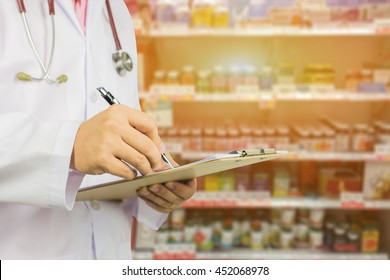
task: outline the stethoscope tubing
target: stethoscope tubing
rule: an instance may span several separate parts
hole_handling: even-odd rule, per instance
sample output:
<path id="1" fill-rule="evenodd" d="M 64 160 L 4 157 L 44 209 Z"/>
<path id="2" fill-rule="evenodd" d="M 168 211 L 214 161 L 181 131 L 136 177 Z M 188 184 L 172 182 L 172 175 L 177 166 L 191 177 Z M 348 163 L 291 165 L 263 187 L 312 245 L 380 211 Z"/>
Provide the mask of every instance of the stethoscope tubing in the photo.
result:
<path id="1" fill-rule="evenodd" d="M 55 12 L 54 0 L 47 0 L 49 9 L 49 14 L 54 16 Z M 17 2 L 20 13 L 26 13 L 26 9 L 24 4 L 24 0 L 17 0 Z"/>
<path id="2" fill-rule="evenodd" d="M 55 48 L 55 24 L 54 15 L 51 15 L 52 29 L 52 44 L 50 56 L 49 61 L 47 68 L 45 66 L 37 51 L 37 49 L 31 33 L 25 12 L 21 13 L 29 43 L 38 62 L 42 71 L 45 74 L 40 78 L 36 78 L 32 77 L 33 80 L 37 80 L 38 81 L 42 80 L 46 80 L 51 83 L 56 83 L 56 81 L 51 78 L 50 74 L 49 74 L 52 66 Z"/>
<path id="3" fill-rule="evenodd" d="M 52 43 L 50 56 L 49 61 L 47 69 L 37 51 L 36 45 L 32 36 L 31 32 L 26 15 L 26 11 L 25 6 L 23 0 L 17 0 L 20 13 L 21 13 L 22 18 L 29 43 L 33 51 L 34 55 L 40 66 L 42 73 L 43 71 L 43 75 L 41 78 L 37 78 L 31 77 L 32 80 L 40 81 L 45 80 L 51 83 L 56 83 L 56 81 L 52 79 L 50 75 L 50 71 L 52 66 L 55 49 L 55 22 L 54 17 L 55 13 L 54 2 L 53 0 L 48 0 L 49 12 L 51 18 L 52 28 Z"/>
<path id="4" fill-rule="evenodd" d="M 108 14 L 109 18 L 109 20 L 113 35 L 117 51 L 121 51 L 122 49 L 118 34 L 117 35 L 117 31 L 115 23 L 112 12 L 109 0 L 107 0 L 105 1 Z"/>

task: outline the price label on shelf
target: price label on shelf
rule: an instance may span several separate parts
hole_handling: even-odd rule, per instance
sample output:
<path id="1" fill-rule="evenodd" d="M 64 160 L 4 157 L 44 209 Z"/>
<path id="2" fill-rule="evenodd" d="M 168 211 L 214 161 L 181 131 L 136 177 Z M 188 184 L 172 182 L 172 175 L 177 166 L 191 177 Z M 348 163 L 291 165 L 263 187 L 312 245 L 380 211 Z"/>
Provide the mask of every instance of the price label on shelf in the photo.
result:
<path id="1" fill-rule="evenodd" d="M 154 254 L 153 255 L 153 259 L 158 260 L 185 260 L 196 259 L 196 248 L 194 244 L 159 244 L 155 246 Z"/>
<path id="2" fill-rule="evenodd" d="M 374 22 L 374 29 L 376 34 L 390 34 L 390 19 L 376 19 Z"/>
<path id="3" fill-rule="evenodd" d="M 364 200 L 363 193 L 359 192 L 341 192 L 340 196 L 341 208 L 348 209 L 363 209 L 365 208 L 365 204 Z"/>
<path id="4" fill-rule="evenodd" d="M 259 199 L 258 206 L 260 207 L 267 208 L 271 207 L 271 199 L 270 192 L 262 192 L 264 193 L 260 194 L 260 201 Z"/>
<path id="5" fill-rule="evenodd" d="M 258 191 L 256 192 L 248 193 L 248 194 L 251 198 L 251 202 L 254 206 L 259 207 L 270 207 L 271 203 L 271 195 L 269 191 Z"/>
<path id="6" fill-rule="evenodd" d="M 390 144 L 375 144 L 374 149 L 374 154 L 375 160 L 380 161 L 389 161 L 390 159 Z"/>

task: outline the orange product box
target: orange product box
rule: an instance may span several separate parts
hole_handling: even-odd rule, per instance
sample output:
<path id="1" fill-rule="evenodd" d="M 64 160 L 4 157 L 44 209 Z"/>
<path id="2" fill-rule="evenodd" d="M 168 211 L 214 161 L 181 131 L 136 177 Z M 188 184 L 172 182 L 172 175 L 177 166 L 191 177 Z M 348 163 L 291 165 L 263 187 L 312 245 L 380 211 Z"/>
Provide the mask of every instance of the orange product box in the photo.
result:
<path id="1" fill-rule="evenodd" d="M 357 172 L 352 169 L 346 168 L 322 168 L 319 172 L 319 183 L 320 189 L 322 194 L 329 197 L 338 197 L 342 191 L 354 192 L 362 192 L 362 178 Z"/>

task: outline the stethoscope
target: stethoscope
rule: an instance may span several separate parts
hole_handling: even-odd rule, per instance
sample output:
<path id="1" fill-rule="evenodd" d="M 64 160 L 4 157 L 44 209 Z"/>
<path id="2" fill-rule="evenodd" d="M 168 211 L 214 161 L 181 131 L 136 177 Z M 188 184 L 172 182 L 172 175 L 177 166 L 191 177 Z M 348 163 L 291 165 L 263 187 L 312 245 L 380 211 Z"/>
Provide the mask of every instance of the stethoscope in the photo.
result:
<path id="1" fill-rule="evenodd" d="M 52 24 L 52 36 L 51 51 L 47 67 L 39 55 L 33 38 L 29 26 L 26 15 L 26 9 L 24 4 L 24 0 L 17 0 L 19 10 L 21 14 L 24 26 L 29 43 L 33 51 L 35 57 L 38 62 L 42 72 L 42 76 L 40 78 L 34 77 L 24 72 L 17 73 L 17 78 L 22 81 L 45 81 L 52 84 L 56 83 L 59 84 L 69 81 L 67 75 L 63 74 L 54 79 L 50 75 L 55 49 L 55 22 L 54 17 L 55 13 L 54 0 L 48 0 L 49 12 Z M 105 1 L 108 13 L 110 24 L 116 47 L 116 52 L 113 53 L 112 57 L 114 68 L 120 76 L 124 76 L 128 72 L 132 71 L 133 67 L 133 63 L 129 54 L 122 50 L 121 44 L 117 32 L 110 5 L 109 0 Z"/>

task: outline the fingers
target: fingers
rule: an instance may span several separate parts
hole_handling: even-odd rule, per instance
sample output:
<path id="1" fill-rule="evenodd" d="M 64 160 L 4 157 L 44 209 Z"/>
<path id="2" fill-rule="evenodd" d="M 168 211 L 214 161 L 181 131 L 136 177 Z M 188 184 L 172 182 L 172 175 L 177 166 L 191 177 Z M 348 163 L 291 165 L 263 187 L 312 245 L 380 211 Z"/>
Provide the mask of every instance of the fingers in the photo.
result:
<path id="1" fill-rule="evenodd" d="M 144 175 L 155 171 L 161 170 L 165 166 L 161 156 L 160 152 L 152 140 L 148 138 L 133 128 L 129 128 L 129 133 L 127 133 L 122 137 L 124 141 L 123 145 L 118 145 L 116 156 L 121 158 L 127 162 L 131 164 Z"/>
<path id="2" fill-rule="evenodd" d="M 163 185 L 152 185 L 154 186 L 142 188 L 137 194 L 147 202 L 156 206 L 160 209 L 164 209 L 166 211 L 171 211 L 173 210 L 173 206 L 178 206 L 185 201 L 181 198 L 177 196 L 172 193 L 168 195 L 165 193 L 163 196 L 162 193 L 158 194 L 164 187 Z"/>
<path id="3" fill-rule="evenodd" d="M 171 198 L 170 194 L 172 193 L 176 196 L 184 200 L 187 200 L 192 197 L 192 196 L 196 190 L 196 179 L 193 179 L 185 183 L 179 182 L 170 182 L 165 184 L 165 188 L 160 189 L 157 194 L 160 196 L 169 200 L 169 201 L 176 202 L 168 199 Z M 149 186 L 149 190 L 153 191 Z"/>
<path id="4" fill-rule="evenodd" d="M 133 127 L 140 132 L 144 134 L 153 141 L 158 148 L 159 148 L 160 152 L 164 152 L 164 148 L 162 144 L 162 141 L 158 134 L 158 128 L 156 123 L 154 119 L 145 113 L 141 111 L 130 109 L 131 110 L 126 110 L 127 112 L 127 116 L 129 124 Z"/>
<path id="5" fill-rule="evenodd" d="M 146 203 L 148 205 L 152 208 L 160 212 L 167 213 L 169 213 L 175 209 L 173 208 L 164 208 L 158 205 L 151 200 L 150 200 L 146 198 L 142 198 Z"/>
<path id="6" fill-rule="evenodd" d="M 101 172 L 96 172 L 99 174 L 107 173 L 124 178 L 129 180 L 134 179 L 137 175 L 136 171 L 126 164 L 119 159 L 114 157 L 110 157 L 105 160 L 106 164 L 104 170 L 102 169 L 101 168 Z"/>
<path id="7" fill-rule="evenodd" d="M 106 110 L 89 119 L 81 124 L 75 138 L 71 159 L 70 167 L 82 173 L 89 174 L 97 174 L 108 173 L 125 178 L 130 179 L 134 177 L 134 171 L 125 163 L 128 163 L 143 174 L 147 174 L 155 170 L 160 170 L 165 168 L 164 163 L 161 157 L 160 145 L 162 148 L 162 143 L 160 137 L 158 136 L 156 124 L 151 117 L 146 114 L 123 105 L 113 105 Z"/>
<path id="8" fill-rule="evenodd" d="M 116 114 L 119 112 L 121 117 L 125 116 L 127 118 L 124 122 L 112 124 L 115 133 L 119 134 L 122 141 L 127 145 L 118 145 L 115 156 L 124 160 L 132 165 L 144 175 L 161 169 L 164 164 L 161 157 L 161 153 L 159 147 L 163 144 L 157 132 L 157 126 L 154 120 L 148 115 L 142 112 L 127 107 L 122 105 L 113 105 L 110 113 L 113 119 L 117 118 Z"/>
<path id="9" fill-rule="evenodd" d="M 137 193 L 140 197 L 146 201 L 149 205 L 159 211 L 168 212 L 173 210 L 178 207 L 192 196 L 196 190 L 196 181 L 194 178 L 185 184 L 180 182 L 169 182 L 164 185 L 158 184 L 140 189 Z"/>

